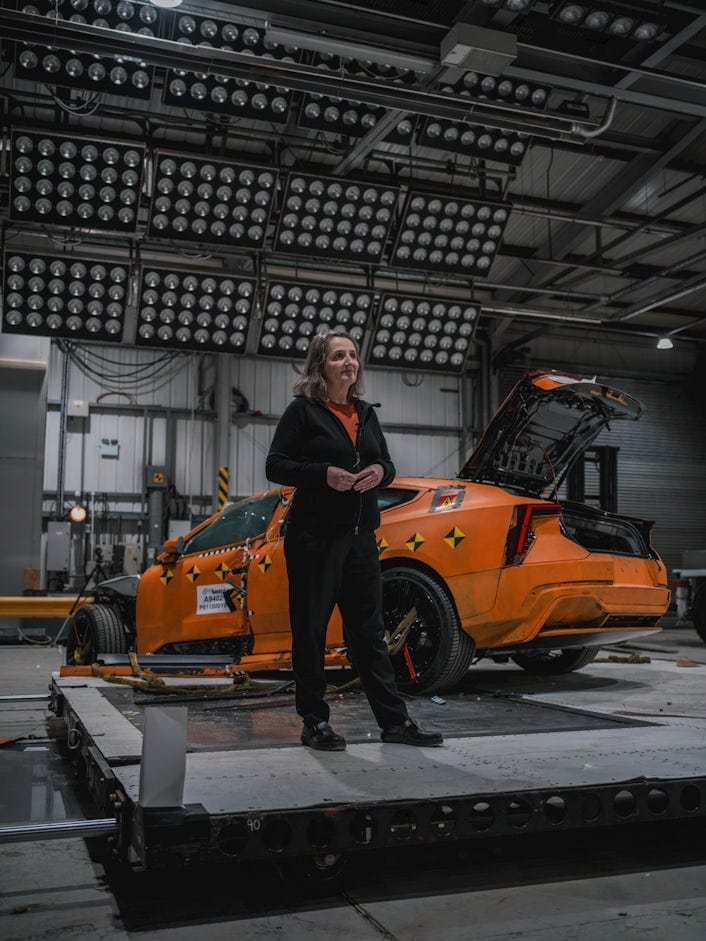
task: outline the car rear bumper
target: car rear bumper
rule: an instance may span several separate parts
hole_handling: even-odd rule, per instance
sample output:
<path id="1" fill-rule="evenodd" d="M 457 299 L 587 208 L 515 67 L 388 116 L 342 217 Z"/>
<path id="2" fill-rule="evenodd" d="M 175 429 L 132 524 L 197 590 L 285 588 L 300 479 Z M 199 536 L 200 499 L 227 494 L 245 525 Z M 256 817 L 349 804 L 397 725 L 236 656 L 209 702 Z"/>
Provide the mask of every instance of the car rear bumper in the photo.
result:
<path id="1" fill-rule="evenodd" d="M 539 635 L 529 642 L 521 644 L 478 650 L 477 653 L 482 656 L 492 656 L 496 654 L 508 655 L 516 653 L 539 650 L 579 648 L 588 647 L 600 647 L 658 633 L 662 630 L 660 626 L 610 629 L 565 632 L 549 631 Z"/>

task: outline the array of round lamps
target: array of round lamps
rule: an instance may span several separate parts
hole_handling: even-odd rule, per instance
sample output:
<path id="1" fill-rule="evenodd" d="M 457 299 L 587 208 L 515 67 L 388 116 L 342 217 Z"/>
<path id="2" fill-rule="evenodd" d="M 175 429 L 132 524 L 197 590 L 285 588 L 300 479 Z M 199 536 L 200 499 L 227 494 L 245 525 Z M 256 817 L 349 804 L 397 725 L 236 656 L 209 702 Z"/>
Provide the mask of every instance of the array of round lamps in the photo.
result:
<path id="1" fill-rule="evenodd" d="M 268 282 L 258 352 L 265 355 L 301 358 L 306 356 L 312 338 L 316 333 L 342 327 L 358 343 L 362 342 L 372 305 L 372 294 L 368 292 L 301 283 L 275 280 Z"/>
<path id="2" fill-rule="evenodd" d="M 252 314 L 255 292 L 255 281 L 251 279 L 200 273 L 181 273 L 173 270 L 147 267 L 143 270 L 138 307 L 138 319 L 136 341 L 138 345 L 200 349 L 240 354 L 244 353 Z"/>
<path id="3" fill-rule="evenodd" d="M 133 232 L 136 227 L 144 151 L 137 146 L 23 132 L 13 135 L 11 147 L 10 217 L 17 220 L 33 220 L 63 225 Z"/>
<path id="4" fill-rule="evenodd" d="M 412 191 L 408 195 L 397 236 L 392 251 L 391 265 L 428 270 L 443 270 L 471 275 L 487 275 L 499 246 L 509 213 L 509 207 L 460 199 L 456 199 Z"/>
<path id="5" fill-rule="evenodd" d="M 199 73 L 182 70 L 168 70 L 164 98 L 165 104 L 242 116 L 267 121 L 283 122 L 287 120 L 291 94 L 286 88 L 213 73 Z M 240 23 L 184 14 L 176 18 L 174 39 L 185 45 L 229 50 L 286 63 L 294 62 L 298 50 L 268 41 L 262 29 Z"/>
<path id="6" fill-rule="evenodd" d="M 5 258 L 4 311 L 4 328 L 7 332 L 119 342 L 122 335 L 129 273 L 127 265 L 114 264 L 71 256 L 55 257 L 31 253 L 7 253 Z"/>
<path id="7" fill-rule="evenodd" d="M 214 242 L 251 248 L 263 247 L 277 181 L 277 171 L 270 168 L 199 159 L 160 152 L 157 156 L 154 191 L 149 220 L 149 234 L 166 238 L 202 242 Z"/>
<path id="8" fill-rule="evenodd" d="M 380 262 L 393 218 L 398 195 L 398 189 L 348 180 L 334 180 L 298 174 L 289 175 L 275 242 L 278 251 L 351 259 L 364 263 Z"/>
<path id="9" fill-rule="evenodd" d="M 51 84 L 144 99 L 149 99 L 154 69 L 130 57 L 104 57 L 59 48 L 18 44 L 16 58 L 16 74 L 21 78 L 44 81 Z M 159 12 L 154 6 L 122 0 L 36 0 L 21 6 L 21 12 L 61 19 L 78 24 L 83 24 L 154 37 L 158 28 Z"/>
<path id="10" fill-rule="evenodd" d="M 478 309 L 475 305 L 453 301 L 442 301 L 395 294 L 382 294 L 379 311 L 367 359 L 369 364 L 419 370 L 450 372 L 463 372 L 478 319 Z"/>

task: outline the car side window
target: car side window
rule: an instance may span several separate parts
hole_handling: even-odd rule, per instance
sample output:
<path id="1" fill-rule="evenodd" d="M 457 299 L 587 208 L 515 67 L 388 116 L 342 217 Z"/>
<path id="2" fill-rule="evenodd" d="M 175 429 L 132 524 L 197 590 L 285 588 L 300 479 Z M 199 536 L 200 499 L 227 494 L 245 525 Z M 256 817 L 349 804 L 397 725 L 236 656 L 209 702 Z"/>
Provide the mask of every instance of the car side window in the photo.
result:
<path id="1" fill-rule="evenodd" d="M 417 491 L 398 488 L 388 488 L 378 491 L 378 505 L 380 512 L 392 507 L 397 506 L 410 501 L 417 495 Z"/>
<path id="2" fill-rule="evenodd" d="M 240 501 L 228 508 L 217 518 L 187 541 L 184 547 L 184 554 L 204 551 L 238 543 L 262 534 L 265 532 L 280 498 L 279 493 L 270 493 L 259 497 Z"/>

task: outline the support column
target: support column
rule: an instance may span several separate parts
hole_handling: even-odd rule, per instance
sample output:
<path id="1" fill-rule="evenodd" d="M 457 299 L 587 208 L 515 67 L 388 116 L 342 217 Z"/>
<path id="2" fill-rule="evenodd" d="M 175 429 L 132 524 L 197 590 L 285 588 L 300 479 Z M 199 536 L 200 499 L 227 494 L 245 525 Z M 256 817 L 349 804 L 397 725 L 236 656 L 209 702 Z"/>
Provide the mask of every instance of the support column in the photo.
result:
<path id="1" fill-rule="evenodd" d="M 219 504 L 219 482 L 220 468 L 229 468 L 230 462 L 231 398 L 230 358 L 224 355 L 218 355 L 216 359 L 216 407 L 217 411 L 216 426 L 216 437 L 214 451 L 215 458 L 212 478 L 213 493 L 212 512 L 216 512 L 221 508 Z"/>

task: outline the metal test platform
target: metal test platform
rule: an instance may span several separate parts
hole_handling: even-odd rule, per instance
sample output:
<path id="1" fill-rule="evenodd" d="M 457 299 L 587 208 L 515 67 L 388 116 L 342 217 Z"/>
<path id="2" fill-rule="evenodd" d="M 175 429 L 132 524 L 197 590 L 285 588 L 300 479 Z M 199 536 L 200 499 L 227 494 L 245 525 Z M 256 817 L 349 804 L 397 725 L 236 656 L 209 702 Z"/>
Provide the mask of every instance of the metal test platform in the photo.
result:
<path id="1" fill-rule="evenodd" d="M 242 694 L 235 697 L 153 696 L 94 677 L 52 675 L 52 709 L 65 722 L 68 750 L 80 765 L 100 813 L 116 821 L 111 839 L 117 855 L 132 866 L 148 869 L 172 864 L 308 857 L 325 869 L 347 854 L 384 848 L 483 840 L 491 837 L 706 818 L 706 711 L 703 706 L 704 666 L 681 671 L 675 663 L 656 661 L 646 664 L 596 663 L 580 673 L 548 678 L 529 677 L 514 669 L 472 667 L 465 684 L 441 700 L 411 699 L 410 712 L 421 725 L 444 732 L 445 745 L 434 749 L 381 743 L 365 697 L 356 689 L 330 696 L 333 724 L 348 740 L 347 752 L 319 753 L 299 745 L 300 725 L 284 683 L 270 696 Z M 181 800 L 143 798 L 143 738 L 149 710 L 170 710 L 186 701 L 186 750 Z"/>

